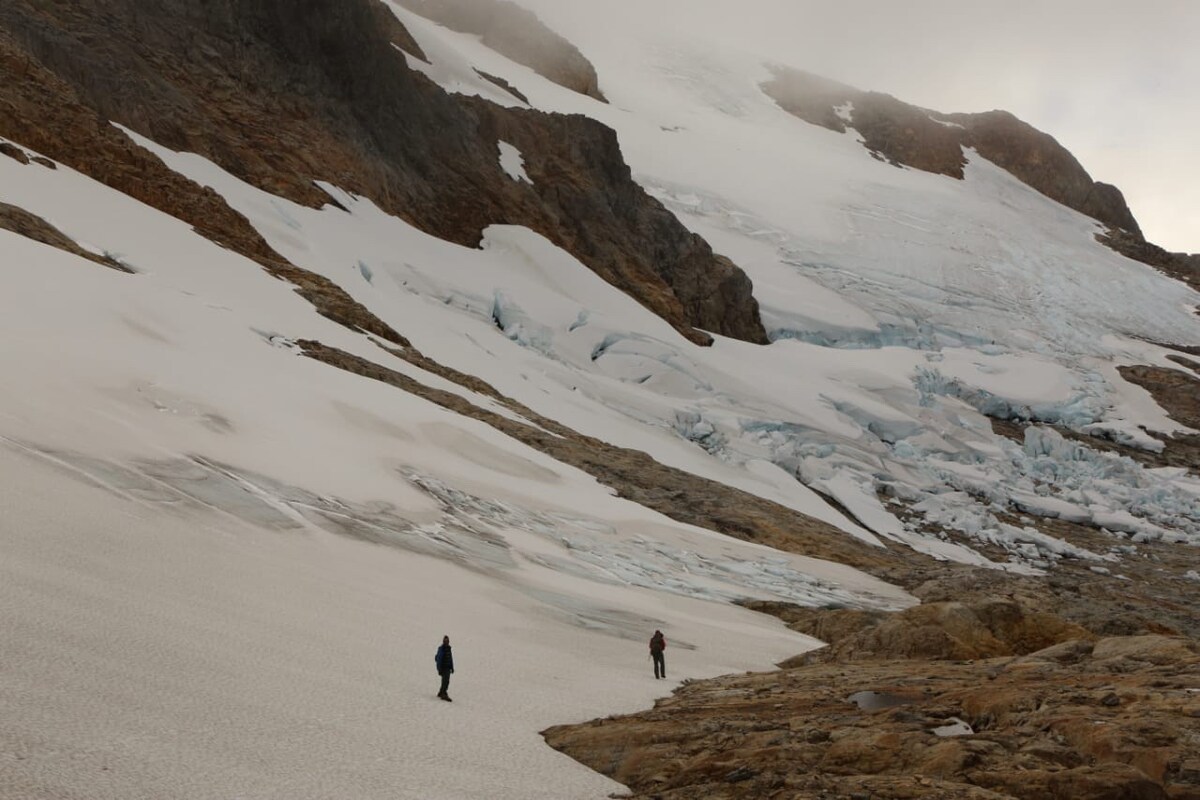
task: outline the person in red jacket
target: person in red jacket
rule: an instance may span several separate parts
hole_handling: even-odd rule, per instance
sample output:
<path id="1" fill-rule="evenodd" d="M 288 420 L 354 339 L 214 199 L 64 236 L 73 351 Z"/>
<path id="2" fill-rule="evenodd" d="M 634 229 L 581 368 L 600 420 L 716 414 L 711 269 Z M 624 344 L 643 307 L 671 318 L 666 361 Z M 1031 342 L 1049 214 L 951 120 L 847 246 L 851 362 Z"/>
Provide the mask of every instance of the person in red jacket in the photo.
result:
<path id="1" fill-rule="evenodd" d="M 649 643 L 650 654 L 654 665 L 655 679 L 666 678 L 665 667 L 664 651 L 666 647 L 666 642 L 663 634 L 660 630 L 656 630 Z"/>

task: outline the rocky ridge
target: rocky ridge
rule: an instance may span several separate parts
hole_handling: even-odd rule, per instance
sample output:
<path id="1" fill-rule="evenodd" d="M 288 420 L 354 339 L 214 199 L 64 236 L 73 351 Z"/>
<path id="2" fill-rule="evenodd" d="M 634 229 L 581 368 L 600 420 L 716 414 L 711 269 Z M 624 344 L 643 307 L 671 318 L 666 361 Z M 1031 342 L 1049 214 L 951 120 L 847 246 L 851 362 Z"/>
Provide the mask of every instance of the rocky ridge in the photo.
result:
<path id="1" fill-rule="evenodd" d="M 131 274 L 132 270 L 108 254 L 98 254 L 86 250 L 42 218 L 10 204 L 0 202 L 0 228 L 51 246 L 114 270 Z"/>
<path id="2" fill-rule="evenodd" d="M 883 93 L 864 91 L 793 68 L 775 67 L 773 78 L 761 87 L 781 108 L 810 123 L 843 133 L 851 126 L 861 134 L 864 144 L 879 160 L 961 179 L 966 160 L 962 149 L 969 147 L 1046 196 L 1104 223 L 1108 230 L 1097 239 L 1127 257 L 1155 267 L 1195 287 L 1200 286 L 1200 256 L 1168 252 L 1146 241 L 1119 188 L 1093 180 L 1076 158 L 1054 138 L 1004 111 L 947 114 L 911 105 Z"/>

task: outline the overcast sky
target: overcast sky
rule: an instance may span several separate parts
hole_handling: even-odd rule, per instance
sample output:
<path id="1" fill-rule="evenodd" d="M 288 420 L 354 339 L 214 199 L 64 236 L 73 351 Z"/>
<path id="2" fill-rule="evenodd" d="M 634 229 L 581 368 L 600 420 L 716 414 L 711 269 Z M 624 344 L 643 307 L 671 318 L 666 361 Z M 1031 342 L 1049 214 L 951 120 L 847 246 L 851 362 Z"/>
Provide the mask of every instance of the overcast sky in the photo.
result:
<path id="1" fill-rule="evenodd" d="M 710 40 L 819 73 L 863 89 L 888 92 L 905 101 L 947 112 L 1006 109 L 1054 136 L 1075 154 L 1093 178 L 1119 186 L 1148 238 L 1169 249 L 1200 253 L 1200 0 L 1005 0 L 563 0 L 520 0 L 569 37 L 578 25 L 610 27 L 613 37 L 628 25 L 665 26 L 702 43 Z"/>

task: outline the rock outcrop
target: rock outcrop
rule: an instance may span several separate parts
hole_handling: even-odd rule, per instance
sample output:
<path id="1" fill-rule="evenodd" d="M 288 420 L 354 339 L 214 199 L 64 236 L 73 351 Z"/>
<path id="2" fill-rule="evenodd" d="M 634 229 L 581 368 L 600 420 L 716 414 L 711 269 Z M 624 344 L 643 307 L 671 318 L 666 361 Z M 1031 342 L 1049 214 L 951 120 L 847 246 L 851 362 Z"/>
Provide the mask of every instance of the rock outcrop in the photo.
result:
<path id="1" fill-rule="evenodd" d="M 1009 172 L 1026 184 L 1053 199 L 1112 227 L 1126 231 L 1140 238 L 1141 232 L 1119 189 L 1111 185 L 1094 181 L 1075 157 L 1052 137 L 1003 110 L 974 114 L 947 114 L 939 118 L 962 126 L 964 145 L 975 149 L 981 155 Z"/>
<path id="2" fill-rule="evenodd" d="M 393 14 L 375 0 L 238 0 L 210 5 L 168 0 L 148 6 L 135 0 L 102 0 L 87 7 L 16 0 L 0 7 L 0 48 L 6 51 L 0 105 L 14 111 L 0 115 L 0 134 L 103 179 L 145 166 L 145 155 L 113 164 L 91 152 L 116 146 L 106 120 L 116 121 L 174 149 L 199 153 L 259 188 L 314 207 L 329 201 L 314 182 L 327 181 L 364 197 L 436 236 L 469 246 L 478 245 L 483 228 L 496 223 L 525 225 L 549 238 L 698 343 L 708 342 L 707 330 L 755 342 L 767 341 L 747 278 L 634 183 L 612 130 L 589 119 L 502 108 L 480 100 L 449 95 L 408 66 L 396 47 L 416 47 Z M 497 148 L 500 137 L 524 151 L 531 183 L 512 181 L 500 168 Z M 203 215 L 189 217 L 210 239 L 228 240 L 228 213 L 206 222 Z M 58 105 L 66 102 L 84 125 L 61 140 L 54 132 L 66 130 Z M 161 208 L 171 208 L 172 198 L 134 194 Z M 42 90 L 37 101 L 22 83 L 33 74 Z"/>
<path id="3" fill-rule="evenodd" d="M 1200 254 L 1189 254 L 1169 251 L 1145 240 L 1141 236 L 1116 228 L 1110 228 L 1105 232 L 1096 236 L 1098 240 L 1112 249 L 1131 259 L 1150 265 L 1200 291 Z"/>
<path id="4" fill-rule="evenodd" d="M 450 29 L 479 36 L 483 44 L 516 62 L 529 67 L 547 79 L 564 87 L 603 102 L 608 102 L 600 90 L 596 70 L 589 60 L 570 42 L 545 25 L 537 15 L 508 0 L 398 0 L 399 4 Z"/>
<path id="5" fill-rule="evenodd" d="M 40 217 L 13 205 L 0 202 L 0 228 L 64 251 L 117 271 L 128 273 L 133 273 L 128 267 L 107 254 L 99 254 L 88 251 Z"/>
<path id="6" fill-rule="evenodd" d="M 924 604 L 896 613 L 888 613 L 854 610 L 826 610 L 781 607 L 778 603 L 746 602 L 747 607 L 781 616 L 793 629 L 829 643 L 816 654 L 822 660 L 902 659 L 963 660 L 1025 654 L 1072 638 L 1090 639 L 1094 636 L 1084 628 L 1051 614 L 1027 610 L 1016 602 L 991 598 L 970 602 L 937 602 Z"/>

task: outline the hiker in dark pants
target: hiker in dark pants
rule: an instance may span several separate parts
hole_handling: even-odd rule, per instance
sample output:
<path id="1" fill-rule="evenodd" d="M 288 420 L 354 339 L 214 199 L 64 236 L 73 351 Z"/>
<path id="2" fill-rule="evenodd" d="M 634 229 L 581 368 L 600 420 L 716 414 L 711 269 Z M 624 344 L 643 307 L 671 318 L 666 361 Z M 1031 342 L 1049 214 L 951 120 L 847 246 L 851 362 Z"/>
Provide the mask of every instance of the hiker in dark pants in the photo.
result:
<path id="1" fill-rule="evenodd" d="M 435 658 L 438 673 L 441 677 L 441 685 L 437 696 L 442 700 L 451 701 L 447 693 L 451 674 L 454 672 L 453 658 L 449 637 L 444 635 L 442 644 L 437 650 Z"/>
<path id="2" fill-rule="evenodd" d="M 660 630 L 656 630 L 649 643 L 650 653 L 654 665 L 655 679 L 666 678 L 665 669 L 664 651 L 666 646 L 665 638 Z"/>

